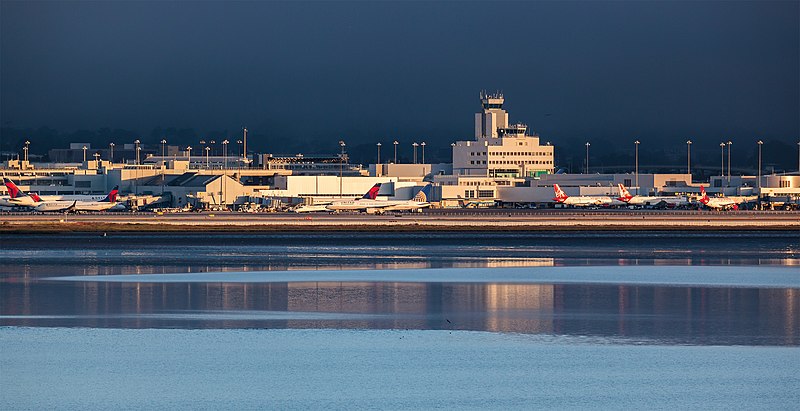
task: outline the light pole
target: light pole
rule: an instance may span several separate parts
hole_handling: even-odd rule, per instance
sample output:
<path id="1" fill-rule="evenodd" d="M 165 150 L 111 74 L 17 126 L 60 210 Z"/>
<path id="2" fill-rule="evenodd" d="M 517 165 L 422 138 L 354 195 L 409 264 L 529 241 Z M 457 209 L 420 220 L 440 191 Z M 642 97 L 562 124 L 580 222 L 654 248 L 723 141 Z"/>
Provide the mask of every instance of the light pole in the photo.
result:
<path id="1" fill-rule="evenodd" d="M 418 143 L 414 142 L 412 143 L 413 149 L 413 163 L 416 164 L 417 164 L 417 148 L 419 145 Z"/>
<path id="2" fill-rule="evenodd" d="M 761 140 L 757 141 L 758 147 L 758 182 L 759 194 L 760 196 L 761 182 L 762 159 L 762 148 L 763 142 L 764 141 Z"/>
<path id="3" fill-rule="evenodd" d="M 237 144 L 239 145 L 239 150 L 240 150 L 239 154 L 239 158 L 237 160 L 237 181 L 241 182 L 241 166 L 243 159 L 242 160 L 242 155 L 243 151 L 241 151 L 242 149 L 243 140 L 237 140 Z"/>
<path id="4" fill-rule="evenodd" d="M 247 132 L 248 132 L 247 128 L 243 128 L 243 139 L 242 156 L 244 159 L 245 164 L 247 164 Z"/>
<path id="5" fill-rule="evenodd" d="M 139 149 L 140 139 L 139 141 L 138 139 L 134 141 L 135 146 L 136 164 L 137 165 L 139 165 L 139 159 L 140 161 L 139 154 Z"/>
<path id="6" fill-rule="evenodd" d="M 30 141 L 26 140 L 24 150 L 25 154 L 24 156 L 25 162 L 28 162 L 28 158 Z"/>
<path id="7" fill-rule="evenodd" d="M 222 141 L 223 149 L 223 172 L 224 176 L 222 182 L 221 181 L 222 187 L 222 200 L 223 206 L 227 204 L 225 185 L 226 181 L 227 171 L 228 162 L 227 164 L 227 146 L 230 142 L 226 139 Z"/>
<path id="8" fill-rule="evenodd" d="M 162 160 L 166 155 L 165 146 L 167 142 L 165 139 L 162 139 L 160 142 L 162 146 Z"/>
<path id="9" fill-rule="evenodd" d="M 724 179 L 725 173 L 725 158 L 724 151 L 726 144 L 723 142 L 720 143 L 721 151 L 721 169 L 722 169 L 721 173 L 721 177 L 723 177 Z"/>
<path id="10" fill-rule="evenodd" d="M 422 164 L 425 164 L 425 148 L 426 144 L 424 141 L 420 144 L 422 148 Z"/>
<path id="11" fill-rule="evenodd" d="M 86 156 L 87 146 L 84 145 L 82 148 L 83 152 L 83 162 L 86 162 Z"/>
<path id="12" fill-rule="evenodd" d="M 208 169 L 210 168 L 209 157 L 209 153 L 211 149 L 211 148 L 207 146 L 205 147 L 206 157 L 206 169 Z"/>
<path id="13" fill-rule="evenodd" d="M 380 150 L 382 145 L 379 141 L 376 145 L 377 147 L 377 160 L 376 164 L 381 164 L 381 159 Z"/>
<path id="14" fill-rule="evenodd" d="M 112 141 L 109 145 L 110 149 L 110 156 L 109 160 L 112 164 L 113 162 L 114 155 L 113 152 L 115 144 Z"/>
<path id="15" fill-rule="evenodd" d="M 585 144 L 586 148 L 586 174 L 590 173 L 589 172 L 589 152 L 590 142 L 586 142 Z"/>
<path id="16" fill-rule="evenodd" d="M 340 140 L 339 143 L 341 149 L 340 162 L 340 200 L 342 196 L 343 172 L 344 152 L 346 144 L 343 140 Z"/>
<path id="17" fill-rule="evenodd" d="M 691 161 L 690 163 L 691 155 L 691 146 L 692 142 L 691 140 L 687 140 L 686 145 L 687 143 L 687 175 L 688 173 L 691 177 Z"/>
<path id="18" fill-rule="evenodd" d="M 731 151 L 732 141 L 729 140 L 727 143 L 728 147 L 728 182 L 730 185 L 731 177 Z"/>
<path id="19" fill-rule="evenodd" d="M 100 152 L 97 152 L 93 154 L 93 158 L 94 157 L 96 162 L 99 161 L 100 154 L 98 153 Z"/>
<path id="20" fill-rule="evenodd" d="M 227 146 L 229 143 L 230 142 L 226 139 L 222 141 L 223 149 L 223 157 L 224 161 L 223 166 L 224 170 L 227 170 Z"/>
<path id="21" fill-rule="evenodd" d="M 637 191 L 639 186 L 638 175 L 639 174 L 638 167 L 638 147 L 641 141 L 637 140 L 635 142 L 634 140 L 635 148 L 635 181 L 637 189 Z"/>
<path id="22" fill-rule="evenodd" d="M 393 141 L 394 147 L 394 164 L 397 164 L 397 148 L 398 144 L 399 144 L 397 140 L 395 140 Z M 800 143 L 798 143 L 799 144 L 800 146 Z"/>
<path id="23" fill-rule="evenodd" d="M 191 169 L 191 152 L 192 148 L 191 146 L 187 146 L 187 150 L 188 158 L 187 162 L 188 164 L 188 168 Z"/>
<path id="24" fill-rule="evenodd" d="M 800 141 L 796 144 L 798 144 L 798 171 L 800 174 Z"/>

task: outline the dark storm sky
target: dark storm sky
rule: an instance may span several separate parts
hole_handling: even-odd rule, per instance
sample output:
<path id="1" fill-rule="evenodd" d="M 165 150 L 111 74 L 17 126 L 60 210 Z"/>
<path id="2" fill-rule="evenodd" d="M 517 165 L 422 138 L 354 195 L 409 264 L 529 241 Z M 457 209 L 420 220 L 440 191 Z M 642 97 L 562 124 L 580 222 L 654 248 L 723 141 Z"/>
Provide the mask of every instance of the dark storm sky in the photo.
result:
<path id="1" fill-rule="evenodd" d="M 335 146 L 338 138 L 364 142 L 390 138 L 423 139 L 444 144 L 457 139 L 471 139 L 479 90 L 503 90 L 512 121 L 526 122 L 549 141 L 598 138 L 629 143 L 634 137 L 651 144 L 683 144 L 687 137 L 716 146 L 721 138 L 751 140 L 755 136 L 795 142 L 800 134 L 800 8 L 797 2 L 516 2 L 512 3 L 234 2 L 27 2 L 3 0 L 1 4 L 0 112 L 3 125 L 18 128 L 48 126 L 63 130 L 106 127 L 134 129 L 146 134 L 155 126 L 193 128 L 197 130 L 237 130 L 243 125 L 273 138 L 303 139 Z"/>

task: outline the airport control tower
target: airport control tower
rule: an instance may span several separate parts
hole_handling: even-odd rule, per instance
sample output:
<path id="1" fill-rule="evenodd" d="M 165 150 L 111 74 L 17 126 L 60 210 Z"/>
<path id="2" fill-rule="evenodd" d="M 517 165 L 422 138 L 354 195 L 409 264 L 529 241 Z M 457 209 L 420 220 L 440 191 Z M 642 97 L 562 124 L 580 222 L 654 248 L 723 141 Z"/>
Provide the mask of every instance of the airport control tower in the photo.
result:
<path id="1" fill-rule="evenodd" d="M 497 92 L 491 95 L 481 91 L 480 96 L 483 111 L 475 114 L 475 136 L 476 140 L 491 138 L 498 138 L 498 129 L 506 129 L 508 126 L 508 114 L 503 108 L 504 99 L 502 93 Z"/>

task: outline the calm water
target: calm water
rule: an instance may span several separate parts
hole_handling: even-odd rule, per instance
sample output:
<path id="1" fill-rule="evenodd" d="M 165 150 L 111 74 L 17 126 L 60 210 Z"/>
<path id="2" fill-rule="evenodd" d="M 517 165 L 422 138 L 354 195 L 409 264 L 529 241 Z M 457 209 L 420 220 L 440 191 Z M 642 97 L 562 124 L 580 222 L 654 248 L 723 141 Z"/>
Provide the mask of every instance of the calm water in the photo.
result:
<path id="1" fill-rule="evenodd" d="M 0 258 L 7 263 L 0 268 L 0 325 L 65 327 L 140 328 L 296 328 L 466 330 L 534 334 L 611 337 L 656 344 L 800 345 L 800 291 L 796 288 L 712 286 L 694 287 L 650 285 L 544 284 L 509 284 L 487 283 L 429 282 L 363 282 L 193 283 L 128 283 L 52 281 L 49 277 L 229 271 L 468 268 L 596 266 L 600 278 L 617 266 L 639 266 L 644 277 L 656 266 L 694 267 L 701 266 L 749 266 L 757 283 L 758 267 L 795 266 L 800 277 L 800 239 L 795 234 L 688 233 L 478 234 L 466 241 L 461 234 L 393 234 L 125 235 L 5 236 Z"/>
<path id="2" fill-rule="evenodd" d="M 797 233 L 685 233 L 479 234 L 415 234 L 103 235 L 0 236 L 0 409 L 431 409 L 685 409 L 796 409 L 800 396 L 800 237 Z M 511 273 L 552 273 L 550 280 L 503 281 Z M 358 272 L 359 281 L 336 281 L 343 278 Z"/>

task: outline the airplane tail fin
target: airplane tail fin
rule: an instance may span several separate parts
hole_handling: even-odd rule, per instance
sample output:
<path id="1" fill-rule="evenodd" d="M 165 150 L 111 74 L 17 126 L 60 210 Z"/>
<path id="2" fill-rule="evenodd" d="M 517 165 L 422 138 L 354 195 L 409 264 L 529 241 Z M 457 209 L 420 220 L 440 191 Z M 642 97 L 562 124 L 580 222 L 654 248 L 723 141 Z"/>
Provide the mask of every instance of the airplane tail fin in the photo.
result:
<path id="1" fill-rule="evenodd" d="M 620 197 L 617 199 L 624 202 L 628 202 L 633 197 L 623 184 L 618 184 L 618 185 Z"/>
<path id="2" fill-rule="evenodd" d="M 561 202 L 565 201 L 568 197 L 560 187 L 558 184 L 554 184 L 554 185 L 555 198 L 553 198 L 554 201 Z"/>
<path id="3" fill-rule="evenodd" d="M 42 200 L 38 195 L 37 193 L 29 193 L 28 195 L 36 202 L 42 202 Z"/>
<path id="4" fill-rule="evenodd" d="M 429 202 L 429 200 L 431 192 L 431 184 L 428 184 L 420 190 L 415 196 L 413 200 L 417 202 Z"/>
<path id="5" fill-rule="evenodd" d="M 9 194 L 9 197 L 13 199 L 14 198 L 21 197 L 25 195 L 11 180 L 5 177 L 3 177 L 3 182 L 7 189 Z"/>
<path id="6" fill-rule="evenodd" d="M 380 189 L 381 183 L 376 183 L 369 191 L 362 196 L 362 199 L 368 199 L 375 200 Z"/>
<path id="7" fill-rule="evenodd" d="M 100 202 L 109 202 L 114 203 L 117 201 L 118 191 L 119 187 L 115 186 L 103 200 L 100 200 Z"/>
<path id="8" fill-rule="evenodd" d="M 701 198 L 698 200 L 703 204 L 708 204 L 709 200 L 709 198 L 703 186 L 701 184 L 700 188 L 701 194 Z"/>

